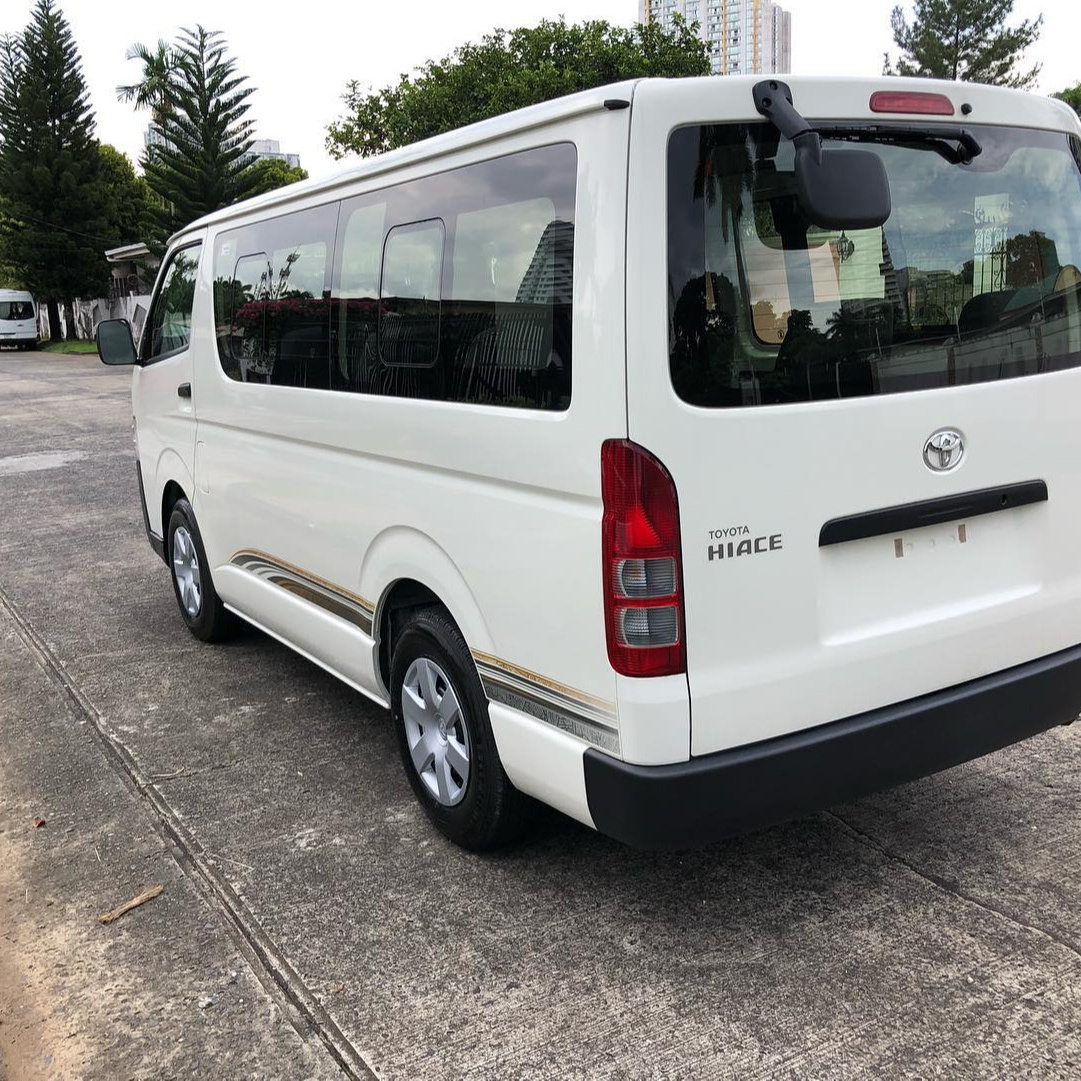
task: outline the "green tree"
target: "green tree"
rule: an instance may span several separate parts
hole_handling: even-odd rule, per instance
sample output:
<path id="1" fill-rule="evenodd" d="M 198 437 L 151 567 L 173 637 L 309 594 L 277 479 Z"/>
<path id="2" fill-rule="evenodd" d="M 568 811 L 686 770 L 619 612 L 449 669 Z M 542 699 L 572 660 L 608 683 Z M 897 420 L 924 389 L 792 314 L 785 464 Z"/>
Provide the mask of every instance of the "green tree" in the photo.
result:
<path id="1" fill-rule="evenodd" d="M 1081 82 L 1079 84 L 1071 88 L 1066 89 L 1053 95 L 1056 98 L 1065 102 L 1081 117 Z"/>
<path id="2" fill-rule="evenodd" d="M 158 241 L 202 215 L 245 198 L 253 192 L 257 177 L 249 168 L 246 157 L 251 145 L 252 120 L 247 119 L 252 89 L 246 77 L 238 74 L 235 59 L 228 55 L 224 36 L 197 25 L 194 30 L 182 30 L 171 49 L 161 43 L 153 51 L 137 44 L 127 54 L 143 63 L 143 77 L 134 85 L 117 87 L 118 97 L 150 110 L 160 141 L 147 148 L 142 163 L 147 182 L 159 201 L 153 209 L 159 226 Z"/>
<path id="3" fill-rule="evenodd" d="M 18 288 L 21 284 L 20 275 L 10 260 L 8 250 L 7 237 L 10 230 L 14 228 L 14 223 L 6 211 L 4 201 L 0 198 L 0 288 Z"/>
<path id="4" fill-rule="evenodd" d="M 59 304 L 80 296 L 99 296 L 108 281 L 108 268 L 102 252 L 107 242 L 106 199 L 100 176 L 100 155 L 93 137 L 94 119 L 76 45 L 66 20 L 52 0 L 38 0 L 23 33 L 7 37 L 0 46 L 0 193 L 9 225 L 4 230 L 5 257 L 15 269 L 23 285 L 47 304 L 52 339 L 60 338 Z"/>
<path id="5" fill-rule="evenodd" d="M 1039 64 L 1026 70 L 1020 67 L 1024 51 L 1038 40 L 1043 15 L 1034 20 L 1025 20 L 1013 27 L 1006 25 L 1014 6 L 1014 0 L 915 0 L 912 23 L 908 21 L 901 5 L 892 9 L 891 24 L 894 40 L 900 54 L 894 67 L 887 54 L 884 73 L 983 83 L 1022 88 L 1032 86 L 1039 72 Z"/>
<path id="6" fill-rule="evenodd" d="M 127 156 L 109 144 L 99 144 L 100 166 L 103 186 L 107 196 L 106 207 L 107 232 L 117 246 L 146 240 L 154 226 L 151 209 L 153 196 L 145 179 L 138 175 Z"/>
<path id="7" fill-rule="evenodd" d="M 170 108 L 170 92 L 177 65 L 177 58 L 171 46 L 160 38 L 154 50 L 138 43 L 130 47 L 125 55 L 127 60 L 139 60 L 142 65 L 142 76 L 137 83 L 117 87 L 117 98 L 123 102 L 133 103 L 136 109 L 150 109 L 153 124 L 160 126 Z"/>
<path id="8" fill-rule="evenodd" d="M 250 194 L 261 194 L 300 181 L 308 179 L 308 172 L 300 167 L 291 166 L 283 159 L 258 159 L 250 165 L 250 172 L 256 179 Z"/>
<path id="9" fill-rule="evenodd" d="M 327 150 L 338 159 L 351 152 L 369 156 L 522 107 L 613 82 L 645 76 L 692 76 L 710 74 L 708 46 L 681 21 L 671 33 L 656 23 L 625 29 L 599 20 L 570 25 L 562 18 L 511 31 L 498 29 L 475 43 L 466 43 L 441 60 L 428 62 L 412 75 L 403 75 L 398 83 L 374 92 L 363 89 L 357 81 L 349 82 L 343 98 L 347 113 L 328 127 Z"/>

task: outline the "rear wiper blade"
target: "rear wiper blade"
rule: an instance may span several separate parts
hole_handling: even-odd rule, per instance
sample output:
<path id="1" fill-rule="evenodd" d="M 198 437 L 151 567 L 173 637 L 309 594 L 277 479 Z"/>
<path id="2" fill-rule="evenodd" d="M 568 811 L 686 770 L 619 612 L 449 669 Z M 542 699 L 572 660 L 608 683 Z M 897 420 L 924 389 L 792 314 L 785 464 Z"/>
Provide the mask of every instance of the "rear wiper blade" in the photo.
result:
<path id="1" fill-rule="evenodd" d="M 821 137 L 860 142 L 884 143 L 924 148 L 934 151 L 952 164 L 968 164 L 982 153 L 983 147 L 969 129 L 958 127 L 938 126 L 925 128 L 920 127 L 867 124 L 815 125 L 815 130 Z"/>

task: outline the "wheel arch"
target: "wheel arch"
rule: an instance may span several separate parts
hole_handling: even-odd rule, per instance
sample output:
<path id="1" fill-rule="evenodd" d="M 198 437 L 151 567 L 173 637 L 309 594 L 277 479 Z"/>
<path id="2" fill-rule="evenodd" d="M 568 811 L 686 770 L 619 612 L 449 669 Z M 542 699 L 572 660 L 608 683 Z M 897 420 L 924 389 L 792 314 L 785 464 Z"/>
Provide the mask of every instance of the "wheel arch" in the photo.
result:
<path id="1" fill-rule="evenodd" d="M 168 520 L 175 505 L 180 499 L 187 499 L 188 497 L 182 486 L 174 480 L 170 480 L 166 484 L 163 491 L 161 503 L 161 518 L 163 539 L 168 525 Z"/>
<path id="2" fill-rule="evenodd" d="M 395 635 L 411 611 L 433 604 L 443 605 L 455 623 L 470 649 L 492 652 L 491 635 L 478 603 L 460 570 L 448 553 L 427 535 L 408 527 L 392 527 L 379 534 L 368 547 L 361 570 L 361 591 L 367 597 L 378 597 L 373 616 L 373 635 L 376 641 L 377 670 L 385 691 L 389 692 L 390 649 Z"/>
<path id="3" fill-rule="evenodd" d="M 168 522 L 168 513 L 178 497 L 175 493 L 178 489 L 181 496 L 191 500 L 194 487 L 190 473 L 179 454 L 172 450 L 166 450 L 155 464 L 153 480 L 155 492 L 146 491 L 148 514 L 161 514 L 161 518 L 157 523 L 150 521 L 151 529 L 156 529 L 164 537 Z M 151 481 L 144 470 L 143 477 L 144 486 L 148 485 Z"/>

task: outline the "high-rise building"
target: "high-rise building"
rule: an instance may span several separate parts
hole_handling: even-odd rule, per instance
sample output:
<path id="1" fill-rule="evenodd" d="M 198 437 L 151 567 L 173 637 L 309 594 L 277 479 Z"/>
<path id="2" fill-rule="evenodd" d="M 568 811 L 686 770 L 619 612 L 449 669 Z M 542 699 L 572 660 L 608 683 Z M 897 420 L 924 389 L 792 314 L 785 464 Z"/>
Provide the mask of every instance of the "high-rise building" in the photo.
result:
<path id="1" fill-rule="evenodd" d="M 291 153 L 282 153 L 279 140 L 263 139 L 255 139 L 245 157 L 245 161 L 268 160 L 281 160 L 291 167 L 300 168 L 300 160 L 299 155 Z"/>
<path id="2" fill-rule="evenodd" d="M 517 291 L 516 304 L 570 304 L 572 299 L 572 282 L 574 239 L 574 223 L 557 219 L 549 223 L 539 239 L 537 246 Z"/>
<path id="3" fill-rule="evenodd" d="M 268 139 L 255 139 L 242 159 L 246 164 L 261 160 L 283 160 L 289 167 L 300 168 L 300 159 L 298 154 L 282 152 L 280 148 L 280 141 Z M 157 146 L 171 146 L 170 140 L 163 133 L 158 126 L 151 122 L 144 133 L 144 144 L 148 149 Z"/>
<path id="4" fill-rule="evenodd" d="M 791 15 L 772 0 L 638 0 L 638 19 L 641 24 L 657 23 L 668 29 L 672 28 L 674 15 L 682 16 L 688 26 L 698 24 L 698 34 L 710 47 L 713 74 L 775 74 L 788 72 L 791 67 Z"/>

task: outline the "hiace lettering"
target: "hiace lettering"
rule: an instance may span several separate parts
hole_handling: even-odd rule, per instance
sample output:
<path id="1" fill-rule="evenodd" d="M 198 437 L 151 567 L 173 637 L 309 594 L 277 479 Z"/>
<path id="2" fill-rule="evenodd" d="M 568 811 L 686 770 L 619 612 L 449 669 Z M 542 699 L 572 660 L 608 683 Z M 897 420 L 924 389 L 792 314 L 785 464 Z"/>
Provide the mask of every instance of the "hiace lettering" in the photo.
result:
<path id="1" fill-rule="evenodd" d="M 708 546 L 707 550 L 709 561 L 737 558 L 748 555 L 754 555 L 781 550 L 783 546 L 783 534 L 775 534 L 750 537 L 748 527 L 740 527 L 730 531 L 710 531 L 711 538 L 736 535 L 737 536 L 749 535 L 737 542 L 732 540 Z"/>

